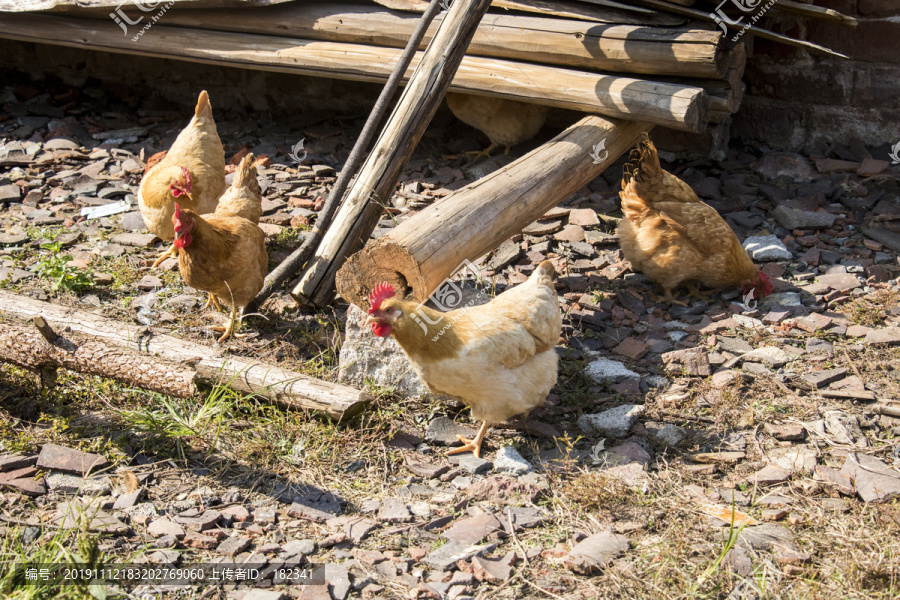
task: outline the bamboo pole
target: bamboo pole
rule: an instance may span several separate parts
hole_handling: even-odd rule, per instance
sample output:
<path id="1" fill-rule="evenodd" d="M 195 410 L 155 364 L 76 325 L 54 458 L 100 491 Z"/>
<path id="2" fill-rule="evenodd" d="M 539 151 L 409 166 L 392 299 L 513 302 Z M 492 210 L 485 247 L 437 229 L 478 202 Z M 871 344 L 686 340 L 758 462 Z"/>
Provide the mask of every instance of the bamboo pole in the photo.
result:
<path id="1" fill-rule="evenodd" d="M 373 398 L 370 394 L 342 385 L 316 379 L 260 361 L 226 354 L 225 350 L 155 333 L 142 326 L 114 321 L 95 314 L 0 291 L 0 314 L 4 319 L 31 323 L 35 317 L 43 317 L 49 324 L 64 324 L 78 342 L 71 346 L 60 343 L 56 350 L 21 347 L 9 342 L 0 348 L 0 360 L 10 358 L 9 352 L 19 352 L 20 360 L 9 360 L 27 367 L 29 360 L 36 360 L 35 367 L 53 367 L 52 362 L 38 360 L 40 355 L 55 356 L 61 366 L 105 376 L 113 376 L 112 371 L 119 369 L 124 377 L 129 367 L 123 365 L 124 356 L 131 354 L 138 355 L 148 370 L 142 370 L 140 364 L 132 366 L 144 379 L 135 377 L 130 383 L 156 391 L 184 395 L 177 390 L 188 391 L 192 384 L 227 386 L 240 393 L 258 395 L 284 407 L 317 411 L 339 420 L 357 413 Z M 0 323 L 0 340 L 10 341 L 15 332 L 10 325 Z M 90 366 L 89 352 L 99 358 L 106 357 L 106 364 Z M 192 381 L 184 381 L 185 368 L 193 372 Z M 145 386 L 147 377 L 159 377 L 160 381 Z M 29 352 L 36 354 L 38 358 L 27 358 Z M 35 343 L 46 344 L 44 336 Z"/>
<path id="2" fill-rule="evenodd" d="M 155 24 L 137 43 L 122 37 L 122 31 L 109 19 L 104 21 L 32 14 L 0 14 L 0 37 L 149 56 L 176 58 L 198 62 L 365 81 L 385 81 L 401 53 L 397 49 L 341 43 L 192 29 Z M 612 117 L 644 121 L 686 131 L 700 132 L 707 126 L 708 100 L 700 88 L 482 57 L 464 57 L 449 90 L 536 103 Z M 417 68 L 423 56 L 419 53 L 409 68 Z"/>
<path id="3" fill-rule="evenodd" d="M 486 14 L 479 26 L 466 55 L 508 59 L 610 72 L 709 78 L 720 78 L 724 75 L 728 55 L 721 32 L 686 28 L 663 28 L 618 24 L 598 24 L 564 19 L 511 15 Z M 418 21 L 418 15 L 389 10 L 369 4 L 292 3 L 287 5 L 255 10 L 179 10 L 166 15 L 166 24 L 186 27 L 388 47 L 404 47 Z M 443 16 L 439 15 L 422 40 L 421 49 L 430 41 Z"/>
<path id="4" fill-rule="evenodd" d="M 474 260 L 493 249 L 593 179 L 636 143 L 642 133 L 652 128 L 651 124 L 628 121 L 612 121 L 596 116 L 587 116 L 552 140 L 505 167 L 465 187 L 424 209 L 348 259 L 336 278 L 338 290 L 343 298 L 362 307 L 368 307 L 367 293 L 383 280 L 393 284 L 400 294 L 404 291 L 417 301 L 424 301 L 437 286 L 456 271 L 464 260 Z"/>

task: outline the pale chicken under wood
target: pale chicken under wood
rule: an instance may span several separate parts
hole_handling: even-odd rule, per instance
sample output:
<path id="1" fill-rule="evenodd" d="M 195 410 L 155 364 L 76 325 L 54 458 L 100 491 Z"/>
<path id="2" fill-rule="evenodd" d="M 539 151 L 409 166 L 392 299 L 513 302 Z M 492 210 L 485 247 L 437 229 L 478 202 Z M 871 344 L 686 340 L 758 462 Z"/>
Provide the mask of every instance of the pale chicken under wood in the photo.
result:
<path id="1" fill-rule="evenodd" d="M 490 97 L 457 93 L 448 93 L 447 98 L 448 106 L 456 117 L 465 123 L 483 132 L 489 139 L 491 143 L 487 149 L 471 153 L 480 156 L 489 156 L 491 151 L 498 146 L 505 146 L 505 154 L 509 153 L 511 147 L 532 139 L 539 131 L 546 121 L 549 110 L 546 106 Z"/>

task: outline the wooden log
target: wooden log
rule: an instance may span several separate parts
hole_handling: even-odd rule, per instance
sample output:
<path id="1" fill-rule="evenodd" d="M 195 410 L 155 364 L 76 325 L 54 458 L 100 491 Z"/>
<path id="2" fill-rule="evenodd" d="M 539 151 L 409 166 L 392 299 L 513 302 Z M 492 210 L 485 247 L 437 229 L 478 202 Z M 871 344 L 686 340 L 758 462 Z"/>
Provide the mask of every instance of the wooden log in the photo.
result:
<path id="1" fill-rule="evenodd" d="M 619 24 L 605 25 L 555 18 L 488 14 L 482 19 L 466 55 L 509 59 L 610 72 L 709 78 L 720 78 L 724 76 L 729 54 L 722 42 L 722 32 L 687 28 L 672 29 Z M 400 48 L 405 46 L 418 21 L 418 14 L 392 11 L 369 4 L 293 3 L 286 5 L 254 10 L 179 10 L 166 15 L 166 24 L 205 29 Z M 426 35 L 420 49 L 429 42 L 444 14 L 438 16 Z"/>
<path id="2" fill-rule="evenodd" d="M 121 36 L 122 32 L 109 18 L 104 21 L 32 14 L 0 14 L 0 37 L 34 42 L 189 60 L 197 62 L 365 81 L 385 81 L 401 53 L 396 49 L 360 45 L 171 27 L 156 23 L 137 43 Z M 483 57 L 465 57 L 454 77 L 450 90 L 531 102 L 613 117 L 645 121 L 684 131 L 699 132 L 705 128 L 708 118 L 708 101 L 702 89 L 697 88 Z M 422 57 L 421 53 L 411 62 L 410 69 L 417 68 Z"/>
<path id="3" fill-rule="evenodd" d="M 676 18 L 671 15 L 648 10 L 628 4 L 616 3 L 607 3 L 601 6 L 587 4 L 573 0 L 493 0 L 492 6 L 496 8 L 596 22 L 650 25 L 655 26 L 677 26 L 683 24 L 686 20 Z M 374 0 L 375 3 L 394 10 L 418 12 L 423 12 L 428 3 L 423 0 Z"/>
<path id="4" fill-rule="evenodd" d="M 0 323 L 0 361 L 38 372 L 63 368 L 74 371 L 107 378 L 155 392 L 180 397 L 191 397 L 197 390 L 194 381 L 195 372 L 189 367 L 100 342 L 78 333 L 68 333 L 64 336 L 55 335 L 51 342 L 41 331 L 33 327 L 4 323 Z"/>
<path id="5" fill-rule="evenodd" d="M 332 301 L 334 294 L 334 276 L 346 257 L 360 248 L 372 233 L 384 205 L 389 199 L 404 168 L 447 92 L 480 20 L 490 5 L 490 0 L 454 0 L 445 18 L 440 25 L 366 161 L 363 165 L 319 247 L 306 266 L 292 295 L 301 305 L 324 306 Z"/>
<path id="6" fill-rule="evenodd" d="M 116 357 L 115 347 L 133 353 L 144 359 L 146 364 L 176 364 L 189 368 L 194 372 L 193 383 L 207 386 L 224 385 L 240 393 L 258 395 L 284 407 L 317 411 L 339 420 L 359 412 L 372 398 L 370 394 L 342 385 L 316 379 L 260 361 L 226 354 L 226 349 L 212 347 L 153 332 L 146 327 L 114 321 L 92 313 L 36 300 L 0 290 L 0 316 L 11 321 L 30 321 L 36 316 L 42 316 L 50 323 L 65 324 L 73 334 L 66 332 L 65 336 L 75 335 L 80 340 L 88 338 L 95 344 L 111 346 L 107 356 Z M 95 350 L 99 346 L 86 345 L 79 357 Z M 182 377 L 184 372 L 175 366 L 172 377 Z M 84 361 L 68 362 L 66 368 L 78 367 Z M 52 356 L 62 359 L 55 351 Z"/>
<path id="7" fill-rule="evenodd" d="M 386 281 L 418 301 L 424 301 L 437 286 L 456 271 L 464 260 L 474 260 L 496 247 L 593 179 L 637 142 L 642 132 L 649 131 L 653 125 L 638 122 L 612 121 L 596 116 L 587 116 L 552 140 L 512 163 L 438 201 L 407 220 L 348 259 L 336 278 L 338 290 L 343 298 L 362 307 L 368 307 L 367 294 L 378 283 Z"/>

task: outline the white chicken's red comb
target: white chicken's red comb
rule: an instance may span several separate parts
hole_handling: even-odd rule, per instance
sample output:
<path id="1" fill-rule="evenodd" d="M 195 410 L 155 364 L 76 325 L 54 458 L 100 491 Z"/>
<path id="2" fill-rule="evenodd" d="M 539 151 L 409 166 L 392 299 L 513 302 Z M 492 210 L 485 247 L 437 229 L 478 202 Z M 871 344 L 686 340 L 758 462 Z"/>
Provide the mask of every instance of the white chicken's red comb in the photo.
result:
<path id="1" fill-rule="evenodd" d="M 381 303 L 388 298 L 394 297 L 396 292 L 391 284 L 387 282 L 382 282 L 375 287 L 371 292 L 368 297 L 370 304 L 369 314 L 380 309 Z"/>

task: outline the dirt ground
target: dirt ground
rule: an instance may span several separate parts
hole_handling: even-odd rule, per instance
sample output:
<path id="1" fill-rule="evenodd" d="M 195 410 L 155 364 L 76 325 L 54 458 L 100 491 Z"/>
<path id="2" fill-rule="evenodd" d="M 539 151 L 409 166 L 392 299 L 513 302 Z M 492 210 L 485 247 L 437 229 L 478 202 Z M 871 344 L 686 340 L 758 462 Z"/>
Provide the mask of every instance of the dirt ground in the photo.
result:
<path id="1" fill-rule="evenodd" d="M 476 262 L 493 294 L 522 281 L 536 264 L 549 257 L 559 267 L 564 326 L 559 381 L 545 404 L 525 419 L 492 428 L 482 460 L 444 456 L 445 446 L 476 426 L 462 405 L 405 395 L 388 381 L 360 380 L 378 399 L 360 415 L 344 422 L 278 408 L 219 386 L 183 401 L 80 374 L 61 371 L 52 387 L 22 369 L 0 364 L 0 594 L 9 598 L 226 598 L 237 600 L 380 598 L 895 598 L 900 596 L 900 442 L 897 396 L 898 372 L 900 170 L 878 149 L 838 142 L 791 155 L 733 144 L 725 160 L 665 163 L 724 215 L 740 237 L 758 239 L 754 257 L 775 282 L 775 295 L 750 306 L 732 289 L 681 306 L 658 301 L 656 288 L 623 260 L 615 233 L 622 160 L 526 230 Z M 6 71 L 0 91 L 0 286 L 5 291 L 78 308 L 213 346 L 224 314 L 201 309 L 202 294 L 185 286 L 175 265 L 149 266 L 166 245 L 146 232 L 135 199 L 146 160 L 169 145 L 190 117 L 158 98 L 91 81 L 80 87 Z M 246 149 L 271 159 L 260 171 L 270 268 L 296 247 L 314 220 L 366 117 L 321 113 L 266 123 L 236 109 L 214 112 L 228 161 Z M 228 342 L 229 350 L 336 382 L 348 306 L 340 301 L 320 312 L 303 313 L 281 292 L 242 326 L 249 336 Z M 443 110 L 423 138 L 373 238 L 429 204 L 521 155 L 538 142 L 474 163 L 464 152 L 487 146 L 487 140 Z M 262 574 L 253 584 L 238 580 L 169 587 L 140 579 L 89 585 L 83 582 L 29 580 L 23 563 L 54 569 L 109 564 L 167 567 L 252 565 Z M 80 211 L 127 200 L 126 212 L 88 220 Z M 289 575 L 305 568 L 316 575 L 302 584 Z"/>

